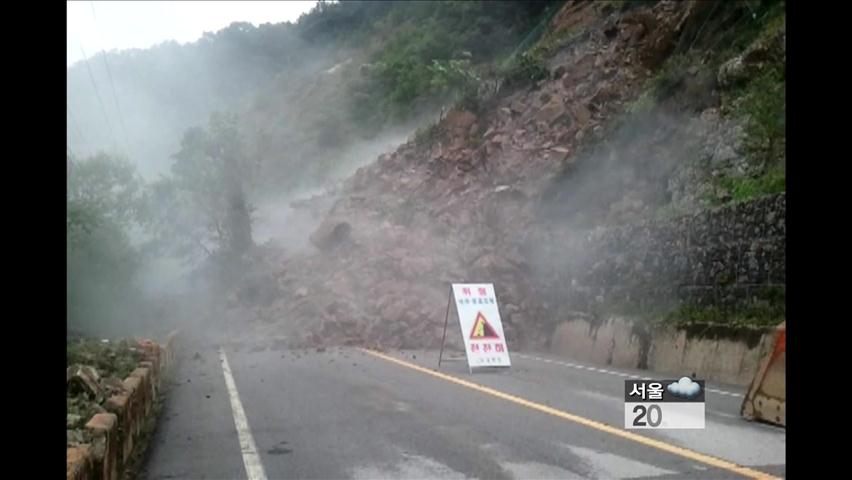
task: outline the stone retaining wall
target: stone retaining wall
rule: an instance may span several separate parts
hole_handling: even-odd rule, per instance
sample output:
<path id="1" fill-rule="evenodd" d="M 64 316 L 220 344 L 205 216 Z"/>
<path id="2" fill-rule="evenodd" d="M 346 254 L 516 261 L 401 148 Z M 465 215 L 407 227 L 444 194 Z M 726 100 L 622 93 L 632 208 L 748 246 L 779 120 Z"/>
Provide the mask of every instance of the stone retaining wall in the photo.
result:
<path id="1" fill-rule="evenodd" d="M 648 221 L 590 232 L 580 237 L 566 238 L 564 242 L 548 242 L 557 248 L 546 253 L 547 263 L 541 266 L 553 287 L 542 293 L 556 305 L 568 305 L 574 311 L 593 312 L 604 306 L 615 307 L 626 313 L 655 307 L 686 303 L 697 306 L 715 306 L 722 310 L 733 311 L 752 305 L 756 301 L 784 301 L 786 282 L 786 194 L 782 193 L 673 219 Z"/>
<path id="2" fill-rule="evenodd" d="M 93 416 L 86 425 L 93 438 L 92 443 L 78 446 L 67 449 L 66 476 L 67 480 L 118 480 L 125 465 L 134 451 L 134 446 L 141 436 L 144 423 L 149 420 L 156 399 L 164 378 L 168 376 L 175 360 L 175 343 L 178 331 L 168 335 L 162 345 L 154 343 L 144 345 L 144 359 L 139 365 L 123 382 L 126 392 L 114 395 L 106 400 L 104 406 L 108 413 L 100 413 Z"/>

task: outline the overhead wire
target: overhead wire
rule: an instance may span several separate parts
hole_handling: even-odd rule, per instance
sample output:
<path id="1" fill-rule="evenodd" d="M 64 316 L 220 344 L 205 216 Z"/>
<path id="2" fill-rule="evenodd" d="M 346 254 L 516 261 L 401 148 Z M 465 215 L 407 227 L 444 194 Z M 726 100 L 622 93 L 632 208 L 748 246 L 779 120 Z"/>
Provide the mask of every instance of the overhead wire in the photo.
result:
<path id="1" fill-rule="evenodd" d="M 81 131 L 77 125 L 77 121 L 71 111 L 70 106 L 66 105 L 67 112 L 69 117 L 69 124 L 74 132 L 84 144 L 87 143 Z"/>
<path id="2" fill-rule="evenodd" d="M 107 74 L 110 83 L 111 91 L 118 115 L 121 129 L 124 136 L 125 146 L 127 149 L 129 155 L 130 151 L 130 144 L 123 116 L 117 96 L 111 71 L 105 50 L 102 47 L 101 51 Z M 103 41 L 98 27 L 95 13 L 94 2 L 90 2 L 93 19 L 95 23 L 95 28 L 103 46 Z"/>
<path id="3" fill-rule="evenodd" d="M 89 76 L 93 86 L 94 91 L 107 125 L 111 137 L 113 142 L 113 147 L 117 149 L 117 142 L 108 116 L 103 102 L 98 90 L 97 85 L 85 52 L 81 43 L 80 48 Z"/>

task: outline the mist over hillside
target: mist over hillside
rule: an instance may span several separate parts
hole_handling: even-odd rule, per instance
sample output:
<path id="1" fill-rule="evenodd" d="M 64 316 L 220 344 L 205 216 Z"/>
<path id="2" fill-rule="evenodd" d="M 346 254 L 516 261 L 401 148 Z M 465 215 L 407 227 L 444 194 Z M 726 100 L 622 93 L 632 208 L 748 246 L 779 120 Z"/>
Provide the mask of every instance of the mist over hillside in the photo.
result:
<path id="1" fill-rule="evenodd" d="M 69 203 L 70 287 L 71 321 L 104 325 L 121 310 L 126 318 L 161 294 L 209 287 L 210 276 L 239 278 L 230 250 L 237 232 L 254 244 L 300 252 L 309 251 L 308 233 L 322 220 L 320 210 L 305 215 L 290 207 L 290 202 L 319 193 L 333 196 L 346 178 L 381 155 L 388 154 L 447 113 L 454 104 L 476 95 L 478 82 L 499 76 L 522 44 L 540 35 L 545 21 L 555 13 L 558 2 L 322 2 L 294 23 L 254 25 L 240 22 L 188 44 L 166 42 L 151 48 L 93 53 L 67 69 L 67 129 L 70 192 Z M 123 249 L 100 269 L 79 270 L 104 249 L 88 231 L 109 222 Z M 136 302 L 103 300 L 105 289 L 129 290 L 120 297 L 137 297 L 128 291 L 137 288 L 147 299 Z M 104 188 L 125 191 L 120 208 Z M 112 215 L 118 209 L 134 215 Z"/>

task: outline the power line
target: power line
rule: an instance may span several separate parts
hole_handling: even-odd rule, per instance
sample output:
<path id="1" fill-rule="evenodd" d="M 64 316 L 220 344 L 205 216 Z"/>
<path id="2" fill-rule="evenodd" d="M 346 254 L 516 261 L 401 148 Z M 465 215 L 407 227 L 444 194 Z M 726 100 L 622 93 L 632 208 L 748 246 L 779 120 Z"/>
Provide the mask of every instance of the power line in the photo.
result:
<path id="1" fill-rule="evenodd" d="M 114 101 L 116 106 L 119 118 L 120 124 L 124 137 L 125 143 L 129 153 L 130 149 L 129 144 L 129 138 L 126 130 L 124 121 L 123 117 L 116 94 L 114 85 L 110 69 L 108 63 L 107 64 L 106 52 L 102 50 L 102 55 L 105 63 Z"/>
<path id="2" fill-rule="evenodd" d="M 70 146 L 66 145 L 68 151 L 70 155 L 66 157 L 66 168 L 67 174 L 70 174 L 71 170 L 76 168 L 78 164 L 78 158 L 70 147 Z"/>
<path id="3" fill-rule="evenodd" d="M 84 59 L 96 96 L 101 108 L 103 114 L 112 139 L 114 148 L 117 147 L 117 143 L 105 107 L 98 90 L 96 82 L 86 55 L 81 43 L 80 49 Z"/>
<path id="4" fill-rule="evenodd" d="M 67 111 L 70 120 L 69 124 L 71 125 L 72 129 L 77 135 L 84 144 L 87 143 L 84 136 L 82 134 L 81 130 L 77 127 L 77 123 L 71 111 L 69 106 L 66 106 Z"/>
<path id="5" fill-rule="evenodd" d="M 720 34 L 719 38 L 706 50 L 710 52 L 714 52 L 716 48 L 720 43 L 723 39 L 727 39 L 732 32 L 736 32 L 736 29 L 740 24 L 744 20 L 748 18 L 753 18 L 754 12 L 750 16 L 748 11 L 744 14 L 740 15 L 739 19 L 721 35 Z M 761 18 L 765 18 L 768 13 L 767 13 Z M 747 3 L 745 7 L 748 7 Z"/>
<path id="6" fill-rule="evenodd" d="M 712 9 L 705 19 L 700 28 L 696 34 L 693 38 L 688 49 L 687 48 L 687 53 L 691 51 L 693 46 L 697 40 L 700 36 L 716 9 L 721 3 L 719 0 L 714 5 Z"/>
<path id="7" fill-rule="evenodd" d="M 126 146 L 129 155 L 130 151 L 129 137 L 126 130 L 122 112 L 118 101 L 113 79 L 107 58 L 106 53 L 102 47 L 101 51 L 109 80 L 112 94 L 118 114 L 121 128 L 123 133 Z M 103 43 L 99 29 L 97 27 L 97 23 L 95 14 L 94 3 L 90 2 L 93 18 L 98 35 L 102 46 Z"/>

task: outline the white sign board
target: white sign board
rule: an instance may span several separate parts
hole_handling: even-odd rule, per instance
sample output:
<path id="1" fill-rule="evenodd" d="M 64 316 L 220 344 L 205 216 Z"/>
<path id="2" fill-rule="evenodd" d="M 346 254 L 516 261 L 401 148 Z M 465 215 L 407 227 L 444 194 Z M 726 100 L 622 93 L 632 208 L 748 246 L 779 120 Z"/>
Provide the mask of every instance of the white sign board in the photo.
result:
<path id="1" fill-rule="evenodd" d="M 458 314 L 469 366 L 473 367 L 510 366 L 510 361 L 507 344 L 504 334 L 493 284 L 453 284 L 452 288 Z"/>

